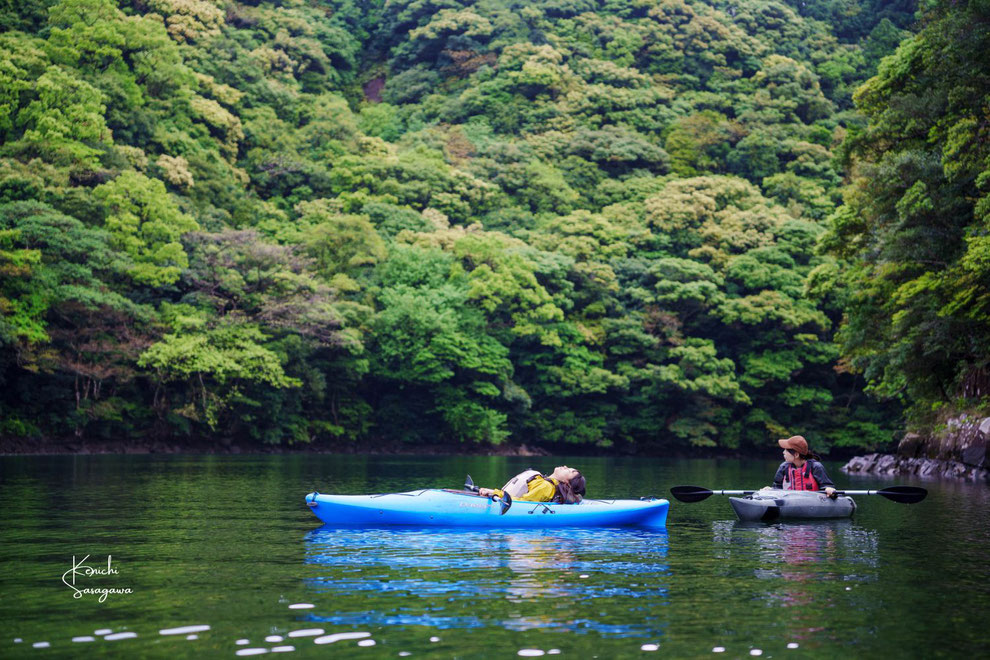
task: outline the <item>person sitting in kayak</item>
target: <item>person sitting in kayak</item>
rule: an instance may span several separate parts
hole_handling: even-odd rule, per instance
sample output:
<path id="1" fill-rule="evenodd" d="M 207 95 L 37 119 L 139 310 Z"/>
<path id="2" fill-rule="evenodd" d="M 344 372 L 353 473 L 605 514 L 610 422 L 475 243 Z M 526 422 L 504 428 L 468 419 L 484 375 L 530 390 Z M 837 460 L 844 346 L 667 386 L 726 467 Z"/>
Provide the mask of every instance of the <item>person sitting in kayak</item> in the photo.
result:
<path id="1" fill-rule="evenodd" d="M 774 477 L 773 486 L 776 489 L 818 491 L 823 489 L 828 497 L 833 497 L 836 490 L 832 481 L 828 475 L 818 456 L 810 451 L 806 440 L 801 436 L 793 436 L 786 439 L 781 439 L 777 442 L 783 450 L 784 461 L 779 467 Z M 764 491 L 771 488 L 765 486 Z"/>
<path id="2" fill-rule="evenodd" d="M 515 476 L 501 489 L 479 488 L 478 493 L 483 496 L 495 495 L 501 497 L 503 493 L 508 493 L 513 500 L 566 503 L 579 503 L 585 494 L 586 484 L 584 476 L 576 469 L 565 466 L 557 466 L 550 475 L 546 476 L 535 470 L 530 469 Z"/>

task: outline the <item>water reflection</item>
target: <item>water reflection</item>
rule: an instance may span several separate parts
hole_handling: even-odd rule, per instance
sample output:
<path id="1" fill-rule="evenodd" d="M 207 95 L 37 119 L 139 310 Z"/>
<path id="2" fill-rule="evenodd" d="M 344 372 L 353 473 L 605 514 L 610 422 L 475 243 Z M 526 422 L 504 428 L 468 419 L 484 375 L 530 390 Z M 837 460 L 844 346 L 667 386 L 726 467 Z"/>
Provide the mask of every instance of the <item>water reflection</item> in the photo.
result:
<path id="1" fill-rule="evenodd" d="M 838 603 L 839 589 L 849 590 L 851 586 L 838 586 L 877 581 L 878 536 L 876 531 L 861 527 L 849 520 L 804 522 L 773 524 L 721 521 L 713 523 L 714 542 L 727 556 L 746 553 L 752 557 L 753 576 L 770 584 L 759 591 L 761 601 L 772 607 L 795 608 L 793 631 L 796 639 L 807 639 L 822 631 L 820 609 Z"/>
<path id="2" fill-rule="evenodd" d="M 319 568 L 307 583 L 320 598 L 308 620 L 346 625 L 424 625 L 439 628 L 474 628 L 494 626 L 509 630 L 545 629 L 594 632 L 622 636 L 658 633 L 647 612 L 668 602 L 667 532 L 643 529 L 547 530 L 473 530 L 434 528 L 349 529 L 324 526 L 306 535 L 306 563 Z M 628 616 L 606 605 L 625 604 Z"/>

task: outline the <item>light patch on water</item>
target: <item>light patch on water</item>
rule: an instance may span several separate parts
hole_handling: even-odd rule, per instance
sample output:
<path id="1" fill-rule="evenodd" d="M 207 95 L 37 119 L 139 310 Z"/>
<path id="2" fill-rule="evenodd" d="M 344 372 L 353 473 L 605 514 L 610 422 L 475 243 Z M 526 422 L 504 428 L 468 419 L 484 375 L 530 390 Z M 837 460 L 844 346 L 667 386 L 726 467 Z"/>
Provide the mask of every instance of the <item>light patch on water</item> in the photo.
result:
<path id="1" fill-rule="evenodd" d="M 660 647 L 658 644 L 644 644 L 640 647 L 642 651 L 658 651 Z"/>
<path id="2" fill-rule="evenodd" d="M 46 641 L 41 641 L 43 642 L 36 642 L 31 645 L 35 648 L 46 648 L 50 647 L 50 643 Z"/>
<path id="3" fill-rule="evenodd" d="M 250 642 L 249 641 L 248 639 L 239 639 L 234 643 L 237 645 L 246 645 Z"/>
<path id="4" fill-rule="evenodd" d="M 440 638 L 435 636 L 434 637 L 430 637 L 429 641 L 433 643 L 435 643 L 440 641 Z"/>
<path id="5" fill-rule="evenodd" d="M 14 643 L 22 643 L 22 638 L 16 638 L 12 641 L 14 641 Z"/>
<path id="6" fill-rule="evenodd" d="M 198 635 L 194 634 L 190 634 L 186 636 L 186 640 L 196 640 L 199 638 Z"/>
<path id="7" fill-rule="evenodd" d="M 760 649 L 754 649 L 750 650 L 749 655 L 754 656 L 761 656 L 764 652 Z"/>
<path id="8" fill-rule="evenodd" d="M 264 641 L 272 643 L 282 642 L 285 639 L 279 635 L 270 635 L 265 637 Z"/>
<path id="9" fill-rule="evenodd" d="M 517 652 L 517 655 L 527 657 L 535 657 L 542 656 L 546 653 L 542 650 L 538 649 L 522 649 Z"/>
<path id="10" fill-rule="evenodd" d="M 366 640 L 359 641 L 357 645 L 363 647 L 367 647 L 374 646 L 376 645 L 376 641 L 372 639 L 366 639 Z"/>
<path id="11" fill-rule="evenodd" d="M 295 603 L 288 606 L 289 609 L 310 609 L 315 607 L 315 605 L 310 603 Z"/>
<path id="12" fill-rule="evenodd" d="M 407 657 L 413 654 L 410 654 L 412 653 L 405 651 L 403 651 L 398 653 L 399 657 Z"/>
<path id="13" fill-rule="evenodd" d="M 112 632 L 112 629 L 99 629 L 95 631 L 94 632 L 95 635 L 99 635 L 101 636 L 109 634 Z"/>
<path id="14" fill-rule="evenodd" d="M 72 642 L 90 642 L 95 641 L 95 637 L 91 636 L 78 636 L 70 638 Z"/>
<path id="15" fill-rule="evenodd" d="M 288 632 L 288 637 L 293 638 L 299 637 L 316 636 L 323 635 L 325 631 L 319 628 L 315 628 L 311 629 L 302 629 Z"/>
<path id="16" fill-rule="evenodd" d="M 202 632 L 210 630 L 210 625 L 192 625 L 186 626 L 158 630 L 161 635 L 176 635 Z"/>
<path id="17" fill-rule="evenodd" d="M 547 651 L 548 656 L 549 655 L 557 655 L 561 653 L 562 652 L 558 649 L 554 648 Z"/>
<path id="18" fill-rule="evenodd" d="M 290 645 L 284 645 L 282 646 L 277 646 L 272 648 L 271 651 L 274 653 L 291 652 L 295 650 L 295 647 Z"/>
<path id="19" fill-rule="evenodd" d="M 264 654 L 270 651 L 266 648 L 249 648 L 236 651 L 236 656 L 248 656 Z"/>
<path id="20" fill-rule="evenodd" d="M 314 639 L 314 644 L 329 644 L 344 640 L 357 639 L 362 639 L 371 636 L 371 633 L 365 632 L 347 632 L 343 633 L 339 633 L 322 636 Z"/>
<path id="21" fill-rule="evenodd" d="M 724 648 L 726 647 L 717 646 L 712 649 L 713 654 L 714 653 L 724 653 L 726 649 Z"/>
<path id="22" fill-rule="evenodd" d="M 123 639 L 136 638 L 138 633 L 132 632 L 121 632 L 110 634 L 105 636 L 104 639 L 108 641 L 114 641 Z"/>
<path id="23" fill-rule="evenodd" d="M 790 649 L 795 649 L 799 648 L 799 644 L 794 642 L 792 642 L 787 644 L 787 648 Z"/>
<path id="24" fill-rule="evenodd" d="M 589 578 L 589 575 L 585 574 L 581 574 L 583 575 L 579 575 L 580 580 L 581 579 L 585 579 Z"/>

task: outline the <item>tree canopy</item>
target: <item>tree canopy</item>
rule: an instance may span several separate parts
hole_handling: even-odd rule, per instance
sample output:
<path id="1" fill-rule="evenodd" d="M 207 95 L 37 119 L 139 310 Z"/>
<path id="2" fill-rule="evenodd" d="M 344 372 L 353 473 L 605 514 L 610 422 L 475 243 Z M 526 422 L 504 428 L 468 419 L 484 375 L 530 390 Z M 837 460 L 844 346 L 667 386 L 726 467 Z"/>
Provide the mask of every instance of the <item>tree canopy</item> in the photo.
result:
<path id="1" fill-rule="evenodd" d="M 974 407 L 986 398 L 988 313 L 986 12 L 981 2 L 925 4 L 864 0 L 804 4 L 787 0 L 535 0 L 324 0 L 42 0 L 14 5 L 0 19 L 0 421 L 1 434 L 250 437 L 269 443 L 523 443 L 655 452 L 709 448 L 746 449 L 795 432 L 812 438 L 815 448 L 884 446 L 902 426 L 902 407 L 917 411 L 965 398 Z"/>

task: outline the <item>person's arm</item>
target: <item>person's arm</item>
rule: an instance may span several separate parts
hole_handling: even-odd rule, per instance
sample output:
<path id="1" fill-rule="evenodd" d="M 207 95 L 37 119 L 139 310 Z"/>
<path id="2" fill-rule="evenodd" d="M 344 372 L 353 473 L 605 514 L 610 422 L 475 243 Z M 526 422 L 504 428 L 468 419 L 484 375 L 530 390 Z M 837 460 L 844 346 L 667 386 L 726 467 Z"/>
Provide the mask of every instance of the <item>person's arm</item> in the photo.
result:
<path id="1" fill-rule="evenodd" d="M 831 497 L 835 490 L 834 482 L 830 479 L 824 466 L 820 462 L 815 461 L 812 467 L 812 473 L 815 480 L 821 488 L 825 491 L 827 495 Z"/>
<path id="2" fill-rule="evenodd" d="M 482 496 L 489 497 L 494 495 L 501 498 L 503 495 L 503 491 L 500 489 L 493 489 L 481 487 L 478 491 L 478 494 Z"/>
<path id="3" fill-rule="evenodd" d="M 775 474 L 773 482 L 773 488 L 777 489 L 781 489 L 783 486 L 783 482 L 786 471 L 787 463 L 783 462 L 778 468 Z"/>

